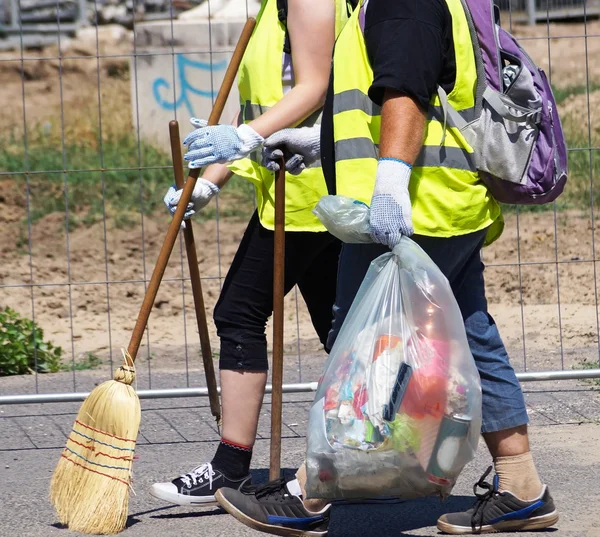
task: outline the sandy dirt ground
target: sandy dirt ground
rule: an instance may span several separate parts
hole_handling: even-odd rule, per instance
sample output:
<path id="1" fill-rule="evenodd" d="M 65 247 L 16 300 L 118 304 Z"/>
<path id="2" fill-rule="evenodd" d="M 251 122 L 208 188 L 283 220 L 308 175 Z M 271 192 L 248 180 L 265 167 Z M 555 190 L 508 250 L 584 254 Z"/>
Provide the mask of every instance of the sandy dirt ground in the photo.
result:
<path id="1" fill-rule="evenodd" d="M 127 344 L 144 292 L 143 280 L 152 270 L 167 224 L 166 218 L 144 218 L 143 237 L 141 224 L 128 231 L 108 227 L 105 235 L 102 222 L 86 230 L 75 229 L 66 240 L 63 215 L 49 215 L 32 227 L 32 256 L 14 251 L 14 223 L 2 222 L 0 282 L 3 286 L 1 302 L 35 319 L 44 328 L 47 338 L 64 347 L 68 360 L 74 352 L 77 361 L 89 351 L 104 359 L 111 355 L 117 360 L 119 347 Z M 597 346 L 597 297 L 592 240 L 598 240 L 598 226 L 592 227 L 589 218 L 575 213 L 559 214 L 555 223 L 553 213 L 521 216 L 519 220 L 520 241 L 517 237 L 515 216 L 507 216 L 507 228 L 501 239 L 485 251 L 484 258 L 487 265 L 487 287 L 491 310 L 510 349 L 521 354 L 524 336 L 529 354 L 533 351 L 538 358 L 529 367 L 548 369 L 562 366 L 554 352 L 562 345 L 566 351 Z M 187 274 L 186 260 L 177 245 L 154 308 L 149 331 L 150 350 L 141 350 L 141 361 L 156 357 L 151 367 L 184 366 L 186 341 L 194 368 L 198 366 L 198 347 L 190 284 L 180 279 Z M 208 316 L 218 297 L 221 279 L 225 274 L 244 230 L 244 222 L 224 221 L 198 224 L 196 234 Z M 320 350 L 302 299 L 292 292 L 286 301 L 286 340 L 288 354 L 295 354 L 299 345 L 302 353 L 312 355 Z M 212 322 L 210 326 L 213 348 L 219 350 Z M 576 365 L 580 358 L 575 352 L 566 366 Z"/>
<path id="2" fill-rule="evenodd" d="M 0 176 L 0 307 L 9 306 L 30 317 L 34 317 L 51 340 L 65 349 L 65 358 L 78 360 L 89 351 L 104 359 L 118 359 L 119 348 L 126 345 L 144 294 L 144 279 L 149 277 L 169 220 L 163 213 L 137 218 L 132 229 L 118 229 L 112 220 L 65 233 L 65 214 L 50 214 L 31 226 L 31 256 L 19 237 L 28 237 L 26 193 L 10 179 Z M 541 370 L 579 364 L 583 352 L 598 348 L 598 330 L 595 252 L 598 238 L 598 226 L 589 213 L 572 211 L 556 215 L 549 213 L 506 216 L 506 231 L 498 242 L 485 251 L 489 304 L 518 366 L 522 366 L 524 344 L 533 361 L 527 365 Z M 2 53 L 0 68 L 0 107 L 5 131 L 22 135 L 24 118 L 29 131 L 39 125 L 59 126 L 62 109 L 65 137 L 77 136 L 83 122 L 97 122 L 99 96 L 106 129 L 113 125 L 131 125 L 130 82 L 123 74 L 127 58 L 47 60 L 22 60 L 14 53 Z M 181 280 L 187 275 L 185 256 L 177 244 L 151 318 L 148 338 L 139 358 L 142 362 L 152 360 L 152 368 L 179 367 L 191 359 L 192 367 L 199 367 L 198 343 L 189 282 Z M 551 25 L 549 41 L 546 27 L 516 29 L 533 58 L 551 73 L 554 84 L 564 88 L 600 81 L 600 64 L 594 60 L 600 52 L 600 21 L 587 24 Z M 218 297 L 220 286 L 242 235 L 245 222 L 223 219 L 198 224 L 196 235 L 207 310 L 209 316 Z M 321 352 L 302 299 L 293 292 L 286 300 L 286 352 L 314 355 Z M 565 105 L 566 115 L 587 133 L 587 95 L 572 95 Z M 100 44 L 102 54 L 128 53 L 131 41 L 125 34 L 115 43 Z M 71 43 L 63 54 L 92 55 L 89 44 Z M 600 91 L 591 94 L 592 132 L 600 98 Z M 56 55 L 57 48 L 27 52 L 27 58 Z M 213 348 L 219 350 L 212 322 L 210 326 Z M 32 203 L 44 191 L 32 192 Z M 25 95 L 25 115 L 21 103 Z M 63 75 L 60 85 L 59 66 Z"/>

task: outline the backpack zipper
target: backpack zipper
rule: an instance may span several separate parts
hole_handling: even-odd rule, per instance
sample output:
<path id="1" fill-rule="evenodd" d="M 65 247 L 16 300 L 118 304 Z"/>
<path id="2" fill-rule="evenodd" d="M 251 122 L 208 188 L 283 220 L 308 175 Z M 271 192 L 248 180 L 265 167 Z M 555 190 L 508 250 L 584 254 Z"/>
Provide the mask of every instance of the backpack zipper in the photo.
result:
<path id="1" fill-rule="evenodd" d="M 556 184 L 557 180 L 558 171 L 557 152 L 555 134 L 554 130 L 553 111 L 553 107 L 552 102 L 548 102 L 548 111 L 550 115 L 551 135 L 552 135 L 553 149 L 554 154 L 553 156 L 554 166 L 553 183 Z"/>

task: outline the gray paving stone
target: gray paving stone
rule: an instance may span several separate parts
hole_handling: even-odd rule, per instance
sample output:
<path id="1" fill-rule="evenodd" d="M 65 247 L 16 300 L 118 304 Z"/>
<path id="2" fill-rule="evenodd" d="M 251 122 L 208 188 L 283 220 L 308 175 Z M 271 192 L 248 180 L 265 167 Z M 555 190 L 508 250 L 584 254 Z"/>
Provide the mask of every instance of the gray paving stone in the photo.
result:
<path id="1" fill-rule="evenodd" d="M 123 537 L 259 536 L 217 509 L 186 509 L 165 505 L 149 496 L 148 489 L 153 482 L 169 480 L 212 458 L 219 439 L 206 398 L 198 399 L 142 400 L 142 427 L 136 452 L 139 457 L 134 466 L 134 490 L 130 508 L 130 527 L 123 533 Z M 532 449 L 541 474 L 551 487 L 562 516 L 558 529 L 550 534 L 560 537 L 600 537 L 597 528 L 597 507 L 600 503 L 600 473 L 597 451 L 600 440 L 600 390 L 589 383 L 559 382 L 525 384 L 527 406 L 530 413 Z M 47 499 L 50 479 L 80 404 L 64 404 L 0 406 L 0 491 L 3 499 L 0 505 L 0 537 L 68 537 L 77 535 L 57 527 L 55 515 Z M 348 505 L 334 507 L 330 533 L 331 537 L 420 536 L 438 535 L 434 522 L 441 513 L 470 506 L 472 485 L 490 462 L 482 441 L 476 460 L 467 466 L 457 485 L 454 497 L 442 505 L 436 498 L 386 505 Z M 294 394 L 284 396 L 282 464 L 290 475 L 304 457 L 306 444 L 305 435 L 312 394 Z M 254 480 L 266 481 L 268 474 L 271 398 L 266 396 L 254 452 Z M 184 377 L 164 373 L 153 375 L 153 385 L 171 386 L 176 382 L 185 382 Z M 69 379 L 57 379 L 56 390 L 69 387 Z M 11 379 L 10 393 L 18 393 L 18 384 Z M 84 381 L 92 386 L 98 375 L 89 375 Z M 539 533 L 523 533 L 524 537 L 539 537 Z M 302 371 L 312 373 L 309 366 Z"/>

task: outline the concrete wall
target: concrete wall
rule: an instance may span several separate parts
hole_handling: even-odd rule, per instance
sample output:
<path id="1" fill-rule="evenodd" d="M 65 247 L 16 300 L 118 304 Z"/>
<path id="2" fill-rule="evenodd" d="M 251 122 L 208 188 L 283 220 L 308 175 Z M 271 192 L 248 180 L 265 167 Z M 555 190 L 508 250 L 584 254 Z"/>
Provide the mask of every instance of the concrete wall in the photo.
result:
<path id="1" fill-rule="evenodd" d="M 136 24 L 135 55 L 131 60 L 132 101 L 134 124 L 145 141 L 167 148 L 169 144 L 168 124 L 171 119 L 179 120 L 182 139 L 192 129 L 188 121 L 191 116 L 207 119 L 212 108 L 212 102 L 218 91 L 226 69 L 244 24 L 246 20 L 211 20 L 210 27 L 207 20 L 168 20 Z M 235 84 L 220 122 L 230 122 L 239 109 L 239 97 Z"/>

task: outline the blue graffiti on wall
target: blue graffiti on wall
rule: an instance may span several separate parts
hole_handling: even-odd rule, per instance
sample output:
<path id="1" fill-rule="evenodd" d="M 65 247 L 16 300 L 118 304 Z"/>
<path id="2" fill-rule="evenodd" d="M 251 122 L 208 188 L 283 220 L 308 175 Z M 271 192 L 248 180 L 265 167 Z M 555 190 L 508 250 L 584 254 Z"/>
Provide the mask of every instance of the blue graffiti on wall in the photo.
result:
<path id="1" fill-rule="evenodd" d="M 224 71 L 229 63 L 225 60 L 217 63 L 206 63 L 190 59 L 190 58 L 183 54 L 176 54 L 176 63 L 177 88 L 181 94 L 174 101 L 161 97 L 161 90 L 172 91 L 170 83 L 164 78 L 156 78 L 153 83 L 153 94 L 156 101 L 162 108 L 172 111 L 181 107 L 185 106 L 190 116 L 194 116 L 194 110 L 189 98 L 190 94 L 212 99 L 217 96 L 215 91 L 207 91 L 194 88 L 188 81 L 186 75 L 186 68 L 191 69 L 197 69 L 207 71 Z"/>

